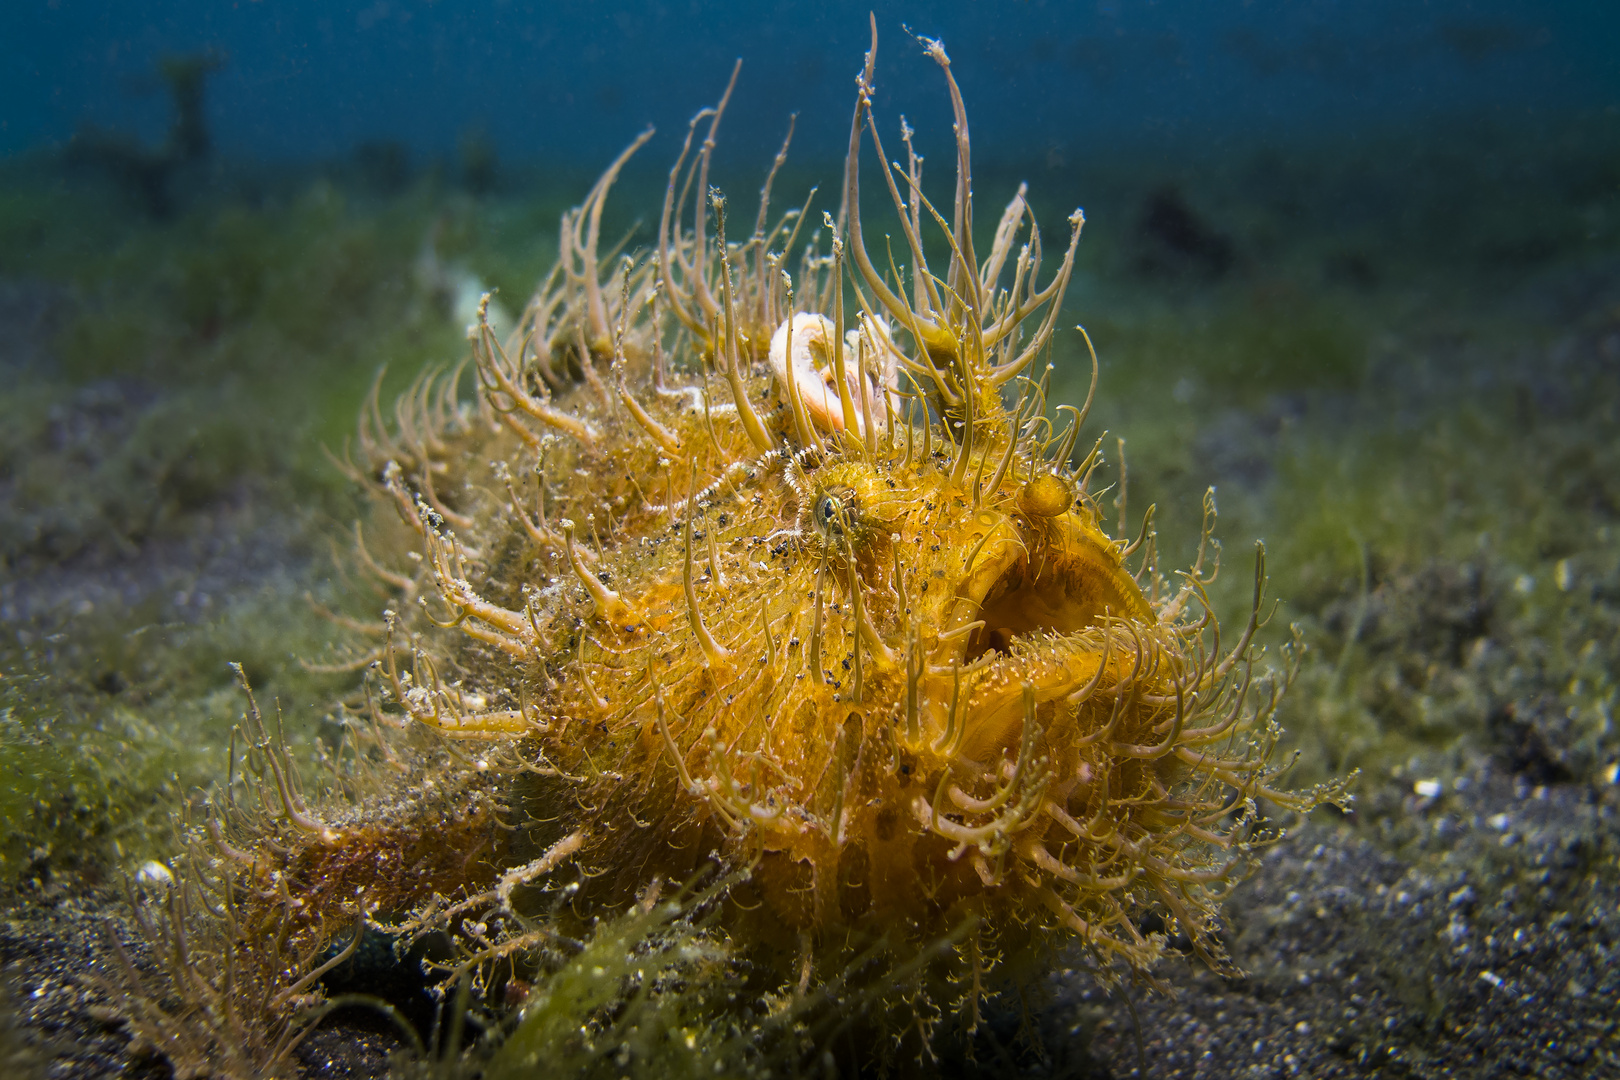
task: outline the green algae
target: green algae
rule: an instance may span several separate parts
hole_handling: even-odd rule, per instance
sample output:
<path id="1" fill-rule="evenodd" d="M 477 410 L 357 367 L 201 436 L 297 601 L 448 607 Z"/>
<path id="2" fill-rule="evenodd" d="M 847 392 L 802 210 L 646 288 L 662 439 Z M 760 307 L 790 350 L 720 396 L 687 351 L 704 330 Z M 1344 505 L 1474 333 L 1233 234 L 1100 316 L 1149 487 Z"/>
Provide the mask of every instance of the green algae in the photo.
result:
<path id="1" fill-rule="evenodd" d="M 314 180 L 251 206 L 233 198 L 195 207 L 169 223 L 108 214 L 97 191 L 13 176 L 0 200 L 0 272 L 35 285 L 50 305 L 44 363 L 19 372 L 0 404 L 0 561 L 5 566 L 7 631 L 0 645 L 0 762 L 12 780 L 0 795 L 0 816 L 11 826 L 0 856 L 10 879 L 83 872 L 95 881 L 172 847 L 171 819 L 222 767 L 226 737 L 239 709 L 226 661 L 241 660 L 270 697 L 287 701 L 290 731 L 307 743 L 337 683 L 302 666 L 322 657 L 331 629 L 303 599 L 307 590 L 332 598 L 330 543 L 354 512 L 353 494 L 322 448 L 340 450 L 377 369 L 391 364 L 389 386 L 402 385 L 424 364 L 456 359 L 464 335 L 440 297 L 418 279 L 423 246 L 443 235 L 451 257 L 476 260 L 487 245 L 496 270 L 515 275 L 546 253 L 506 250 L 481 238 L 506 235 L 503 211 L 490 229 L 481 207 L 423 187 L 381 205 L 350 197 L 327 180 Z"/>
<path id="2" fill-rule="evenodd" d="M 260 588 L 218 601 L 219 610 L 194 621 L 177 621 L 155 600 L 99 612 L 77 609 L 59 620 L 47 615 L 0 641 L 0 765 L 10 780 L 0 791 L 0 814 L 10 827 L 0 847 L 0 866 L 15 883 L 47 885 L 64 875 L 98 883 L 173 850 L 175 815 L 219 775 L 239 703 L 225 663 L 241 659 L 305 716 L 329 696 L 332 681 L 305 673 L 298 657 L 315 654 L 327 630 L 295 592 Z"/>

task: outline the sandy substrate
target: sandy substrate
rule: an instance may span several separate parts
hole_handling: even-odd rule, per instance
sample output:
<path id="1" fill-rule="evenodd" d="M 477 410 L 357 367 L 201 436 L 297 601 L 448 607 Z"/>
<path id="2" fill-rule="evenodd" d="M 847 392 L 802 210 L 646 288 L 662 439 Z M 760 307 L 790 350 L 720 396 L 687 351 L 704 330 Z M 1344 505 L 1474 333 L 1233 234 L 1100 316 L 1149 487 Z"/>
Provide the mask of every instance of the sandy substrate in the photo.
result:
<path id="1" fill-rule="evenodd" d="M 945 1069 L 961 1076 L 1116 1077 L 1137 1076 L 1138 1037 L 1149 1077 L 1595 1077 L 1620 1074 L 1620 874 L 1620 788 L 1567 785 L 1532 789 L 1483 761 L 1462 783 L 1431 798 L 1413 794 L 1398 809 L 1392 847 L 1369 841 L 1353 824 L 1322 819 L 1272 850 L 1227 907 L 1228 945 L 1246 977 L 1223 980 L 1194 960 L 1169 963 L 1161 972 L 1175 991 L 1169 998 L 1132 989 L 1136 1020 L 1118 998 L 1071 968 L 1053 972 L 1044 1002 L 1034 1001 L 1038 1036 L 1032 1044 L 1016 1010 L 996 1013 L 974 1045 L 976 1060 Z M 0 925 L 0 961 L 6 965 L 24 1053 L 53 1078 L 165 1074 L 159 1060 L 130 1046 L 98 980 L 113 959 L 108 936 L 131 937 L 118 894 L 47 889 L 22 901 Z M 297 1056 L 310 1077 L 384 1076 L 388 1054 L 403 1045 L 386 1027 L 353 1014 L 308 1039 Z"/>

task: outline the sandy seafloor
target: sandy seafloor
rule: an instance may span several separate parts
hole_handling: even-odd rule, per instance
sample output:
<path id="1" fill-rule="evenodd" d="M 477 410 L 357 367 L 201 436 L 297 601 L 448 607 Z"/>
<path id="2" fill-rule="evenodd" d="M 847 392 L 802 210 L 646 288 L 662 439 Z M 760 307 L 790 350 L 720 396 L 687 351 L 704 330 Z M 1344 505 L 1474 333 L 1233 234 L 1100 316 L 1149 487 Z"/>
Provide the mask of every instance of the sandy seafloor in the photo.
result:
<path id="1" fill-rule="evenodd" d="M 1272 588 L 1311 649 L 1283 716 L 1305 781 L 1360 768 L 1353 813 L 1323 810 L 1270 850 L 1226 908 L 1226 940 L 1245 977 L 1221 979 L 1187 958 L 1162 966 L 1173 995 L 1106 993 L 1059 955 L 1047 979 L 996 1010 L 970 1048 L 946 1047 L 940 1072 L 959 1076 L 1158 1077 L 1620 1077 L 1620 737 L 1614 730 L 1620 621 L 1620 123 L 1609 115 L 1564 119 L 1538 132 L 1399 130 L 1352 151 L 1327 146 L 1248 147 L 1184 160 L 1146 152 L 1076 175 L 1048 162 L 1029 176 L 1040 209 L 1084 200 L 1090 221 L 1069 306 L 1091 328 L 1103 357 L 1103 393 L 1093 425 L 1128 437 L 1133 507 L 1159 502 L 1165 550 L 1186 555 L 1200 491 L 1216 484 L 1234 570 L 1220 601 L 1241 607 L 1244 552 L 1261 535 L 1271 551 Z M 417 171 L 374 151 L 318 170 L 210 166 L 161 218 L 113 181 L 37 157 L 0 173 L 0 664 L 6 835 L 0 838 L 0 962 L 6 973 L 0 1060 L 17 1077 L 165 1076 L 164 1061 L 129 1041 L 106 983 L 115 938 L 140 955 L 124 910 L 123 879 L 172 845 L 171 816 L 216 773 L 239 705 L 224 662 L 240 659 L 308 746 L 342 681 L 301 670 L 329 636 L 302 598 L 341 596 L 328 541 L 343 537 L 356 500 L 318 451 L 341 440 L 371 371 L 389 361 L 396 386 L 419 364 L 458 355 L 455 271 L 523 296 L 546 265 L 556 213 L 589 183 L 510 171 L 472 191 L 455 168 Z M 308 1076 L 381 1076 L 397 1043 L 381 1028 L 349 1023 L 316 1032 L 298 1054 Z M 650 161 L 615 204 L 621 219 L 654 213 L 660 163 Z M 1083 395 L 1073 341 L 1056 355 L 1070 399 Z M 977 187 L 993 201 L 1011 164 L 982 166 Z"/>

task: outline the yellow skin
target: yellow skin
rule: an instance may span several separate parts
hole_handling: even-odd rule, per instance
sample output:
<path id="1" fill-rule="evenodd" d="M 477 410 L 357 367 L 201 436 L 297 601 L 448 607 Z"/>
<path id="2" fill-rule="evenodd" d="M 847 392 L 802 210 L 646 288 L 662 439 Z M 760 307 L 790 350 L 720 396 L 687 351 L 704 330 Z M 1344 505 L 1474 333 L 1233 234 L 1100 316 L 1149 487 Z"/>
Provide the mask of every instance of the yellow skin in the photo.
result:
<path id="1" fill-rule="evenodd" d="M 454 405 L 458 378 L 422 382 L 402 401 L 389 434 L 375 405 L 362 424 L 361 475 L 395 508 L 420 556 L 409 573 L 362 558 L 403 595 L 375 657 L 383 693 L 370 697 L 378 730 L 407 723 L 490 745 L 479 758 L 515 770 L 503 802 L 535 847 L 531 863 L 499 843 L 452 911 L 510 906 L 514 887 L 575 867 L 585 902 L 611 909 L 715 859 L 752 870 L 724 916 L 733 938 L 777 950 L 802 986 L 848 957 L 852 943 L 886 934 L 900 954 L 955 933 L 964 943 L 953 976 L 977 989 L 991 943 L 1006 958 L 1032 957 L 1056 936 L 1079 936 L 1105 971 L 1118 964 L 1144 973 L 1164 947 L 1136 925 L 1154 907 L 1212 963 L 1223 962 L 1210 933 L 1220 897 L 1245 866 L 1260 797 L 1300 811 L 1341 793 L 1274 790 L 1275 688 L 1250 682 L 1249 627 L 1226 653 L 1203 602 L 1204 559 L 1173 589 L 1154 565 L 1151 542 L 1110 536 L 1087 485 L 1098 454 L 1070 466 L 1079 413 L 1058 435 L 1046 417 L 1046 385 L 1021 375 L 1051 337 L 1081 220 L 1057 276 L 1038 288 L 1040 241 L 1021 191 L 1008 207 L 989 258 L 973 255 L 966 119 L 943 50 L 931 43 L 958 112 L 958 190 L 949 273 L 929 272 L 915 234 L 934 210 L 904 189 L 920 180 L 920 160 L 888 182 L 916 268 L 909 300 L 860 250 L 858 154 L 869 111 L 873 41 L 851 135 L 848 238 L 802 258 L 796 298 L 781 255 L 799 231 L 796 215 L 723 249 L 725 202 L 694 199 L 695 230 L 682 230 L 678 191 L 705 190 L 710 143 L 674 168 L 657 258 L 603 271 L 596 256 L 600 207 L 630 148 L 564 223 L 562 262 L 504 345 L 483 324 L 473 350 L 482 393 L 476 413 Z"/>

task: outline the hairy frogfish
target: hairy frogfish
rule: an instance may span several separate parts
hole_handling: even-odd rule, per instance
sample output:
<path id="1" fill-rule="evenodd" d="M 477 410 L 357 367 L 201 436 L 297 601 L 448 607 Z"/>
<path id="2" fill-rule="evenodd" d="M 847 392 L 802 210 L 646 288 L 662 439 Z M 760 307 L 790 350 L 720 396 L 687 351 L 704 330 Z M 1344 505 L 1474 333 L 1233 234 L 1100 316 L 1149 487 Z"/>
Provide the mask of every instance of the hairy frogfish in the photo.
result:
<path id="1" fill-rule="evenodd" d="M 877 942 L 892 966 L 916 960 L 967 1009 L 1001 972 L 1013 976 L 1069 942 L 1102 972 L 1146 974 L 1176 938 L 1219 968 L 1218 907 L 1280 815 L 1345 797 L 1339 784 L 1300 793 L 1280 786 L 1274 713 L 1288 674 L 1256 666 L 1264 561 L 1256 559 L 1254 612 L 1224 641 L 1204 589 L 1215 569 L 1211 500 L 1197 560 L 1178 576 L 1161 573 L 1150 519 L 1127 530 L 1097 494 L 1102 447 L 1079 442 L 1088 406 L 1054 403 L 1049 362 L 1084 217 L 1075 210 L 1056 267 L 1021 186 L 989 232 L 975 225 L 968 118 L 943 46 L 924 40 L 954 108 L 955 188 L 949 204 L 930 202 L 907 125 L 895 165 L 872 111 L 876 37 L 860 74 L 837 213 L 770 209 L 782 148 L 746 223 L 710 182 L 711 155 L 730 92 L 694 118 L 668 180 L 655 242 L 634 254 L 603 253 L 602 210 L 639 137 L 561 221 L 559 261 L 505 336 L 480 312 L 463 366 L 422 376 L 387 415 L 374 393 L 347 466 L 378 500 L 354 562 L 387 600 L 381 622 L 345 620 L 368 645 L 350 666 L 366 674 L 347 714 L 374 779 L 356 799 L 311 810 L 290 790 L 272 844 L 227 814 L 218 841 L 260 874 L 262 904 L 324 933 L 360 918 L 447 930 L 472 963 L 500 959 L 520 973 L 522 935 L 542 917 L 582 920 L 629 909 L 708 872 L 731 875 L 714 925 L 780 987 L 804 989 L 838 976 Z M 863 222 L 863 179 L 878 189 L 888 235 L 875 238 Z M 1077 331 L 1062 355 L 1091 356 L 1089 340 Z"/>

